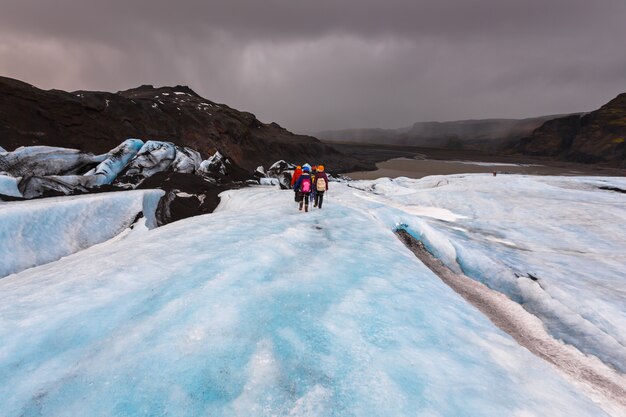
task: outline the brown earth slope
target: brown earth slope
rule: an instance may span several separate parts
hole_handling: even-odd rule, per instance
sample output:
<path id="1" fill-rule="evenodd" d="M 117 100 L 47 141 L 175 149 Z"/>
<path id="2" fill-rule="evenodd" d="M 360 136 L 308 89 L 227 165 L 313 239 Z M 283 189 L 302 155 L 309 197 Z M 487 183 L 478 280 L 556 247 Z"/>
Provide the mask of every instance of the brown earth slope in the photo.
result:
<path id="1" fill-rule="evenodd" d="M 527 155 L 546 156 L 576 162 L 595 163 L 602 162 L 617 166 L 626 167 L 626 93 L 623 93 L 599 109 L 583 115 L 573 115 L 548 121 L 538 128 L 529 136 L 521 140 L 514 150 Z"/>
<path id="2" fill-rule="evenodd" d="M 144 140 L 163 140 L 197 149 L 205 159 L 217 150 L 231 157 L 234 162 L 245 169 L 252 170 L 259 165 L 267 166 L 279 159 L 295 162 L 325 163 L 331 171 L 346 171 L 365 165 L 310 136 L 294 134 L 274 123 L 264 124 L 251 113 L 239 111 L 203 98 L 186 86 L 156 88 L 148 85 L 115 93 L 87 91 L 68 92 L 57 90 L 44 91 L 26 83 L 0 76 L 0 146 L 9 151 L 21 146 L 45 145 L 74 148 L 95 153 L 105 153 L 127 138 L 138 138 Z"/>

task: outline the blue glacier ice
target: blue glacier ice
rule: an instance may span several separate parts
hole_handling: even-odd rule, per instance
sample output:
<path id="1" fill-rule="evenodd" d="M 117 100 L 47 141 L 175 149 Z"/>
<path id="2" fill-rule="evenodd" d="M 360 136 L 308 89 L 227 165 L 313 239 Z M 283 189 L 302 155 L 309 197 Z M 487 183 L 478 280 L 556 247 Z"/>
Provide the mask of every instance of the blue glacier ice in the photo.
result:
<path id="1" fill-rule="evenodd" d="M 11 152 L 0 152 L 0 172 L 6 172 L 15 177 L 19 177 L 23 175 L 48 176 L 49 175 L 68 175 L 75 174 L 81 169 L 88 165 L 102 162 L 106 158 L 106 154 L 100 155 L 95 155 L 74 149 L 45 146 L 31 146 L 27 147 L 20 147 Z"/>
<path id="2" fill-rule="evenodd" d="M 160 190 L 136 190 L 138 191 L 119 192 L 67 197 L 59 197 L 8 203 L 0 203 L 0 280 L 5 276 L 28 268 L 53 261 L 114 237 L 131 225 L 140 212 L 147 219 L 146 228 L 157 227 L 154 217 L 159 198 L 165 193 Z"/>
<path id="3" fill-rule="evenodd" d="M 539 317 L 553 336 L 575 346 L 585 353 L 594 355 L 622 373 L 626 373 L 626 259 L 626 211 L 623 194 L 601 189 L 606 186 L 626 189 L 626 178 L 576 177 L 549 177 L 513 175 L 469 174 L 427 177 L 419 180 L 403 178 L 356 182 L 352 184 L 354 195 L 341 198 L 366 208 L 390 227 L 395 223 L 405 223 L 425 242 L 429 249 L 449 266 L 505 294 Z"/>
<path id="4" fill-rule="evenodd" d="M 15 177 L 0 174 L 0 194 L 15 197 L 21 197 L 22 195 L 19 190 L 17 185 L 18 181 Z"/>
<path id="5" fill-rule="evenodd" d="M 114 181 L 119 174 L 136 156 L 144 144 L 140 139 L 127 139 L 108 153 L 106 159 L 99 164 L 95 169 L 93 175 L 96 179 L 95 181 L 97 185 L 109 184 Z"/>
<path id="6" fill-rule="evenodd" d="M 607 414 L 553 368 L 518 345 L 436 277 L 397 240 L 386 222 L 440 217 L 461 219 L 445 209 L 406 209 L 399 203 L 388 205 L 358 196 L 365 193 L 333 182 L 324 209 L 305 214 L 297 211 L 291 192 L 262 187 L 225 192 L 217 213 L 179 221 L 129 239 L 120 239 L 87 249 L 53 262 L 0 279 L 0 403 L 6 416 L 157 416 L 456 416 L 603 416 Z M 408 191 L 399 187 L 388 194 L 399 196 Z"/>

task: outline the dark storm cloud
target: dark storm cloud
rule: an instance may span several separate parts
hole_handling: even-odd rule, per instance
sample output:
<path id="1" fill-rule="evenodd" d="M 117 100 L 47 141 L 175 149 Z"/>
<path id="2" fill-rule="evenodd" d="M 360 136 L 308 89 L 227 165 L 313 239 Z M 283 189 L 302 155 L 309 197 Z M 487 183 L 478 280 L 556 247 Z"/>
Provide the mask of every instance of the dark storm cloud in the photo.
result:
<path id="1" fill-rule="evenodd" d="M 622 0 L 581 1 L 577 0 L 419 0 L 334 0 L 300 1 L 289 0 L 189 1 L 142 0 L 136 1 L 0 1 L 0 73 L 46 88 L 119 90 L 142 84 L 187 84 L 208 98 L 256 113 L 264 121 L 274 120 L 294 130 L 320 130 L 328 128 L 407 125 L 415 121 L 487 117 L 517 117 L 593 109 L 626 89 L 626 56 L 622 42 L 626 37 L 626 3 Z"/>

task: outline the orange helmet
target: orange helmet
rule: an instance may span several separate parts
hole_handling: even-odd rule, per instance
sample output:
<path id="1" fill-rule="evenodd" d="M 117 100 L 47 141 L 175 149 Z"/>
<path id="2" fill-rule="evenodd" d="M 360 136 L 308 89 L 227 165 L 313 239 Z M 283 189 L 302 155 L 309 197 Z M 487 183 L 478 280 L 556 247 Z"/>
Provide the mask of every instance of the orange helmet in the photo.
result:
<path id="1" fill-rule="evenodd" d="M 302 167 L 300 166 L 296 166 L 296 169 L 302 169 Z"/>
<path id="2" fill-rule="evenodd" d="M 317 171 L 324 171 L 324 166 L 322 165 L 318 165 L 317 167 Z"/>

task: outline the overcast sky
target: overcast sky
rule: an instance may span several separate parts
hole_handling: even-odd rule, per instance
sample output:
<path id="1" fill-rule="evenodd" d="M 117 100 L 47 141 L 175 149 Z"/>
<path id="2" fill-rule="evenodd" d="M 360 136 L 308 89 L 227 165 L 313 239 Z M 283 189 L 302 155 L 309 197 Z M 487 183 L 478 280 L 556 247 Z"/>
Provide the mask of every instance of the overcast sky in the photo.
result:
<path id="1" fill-rule="evenodd" d="M 521 117 L 592 110 L 626 90 L 626 0 L 237 0 L 223 1 L 177 0 L 0 0 L 0 75 L 17 78 L 43 88 L 108 90 L 116 91 L 144 84 L 165 85 L 186 84 L 208 99 L 253 112 L 264 122 L 276 121 L 291 130 L 301 132 L 354 127 L 403 127 L 419 121 L 498 117 Z"/>

